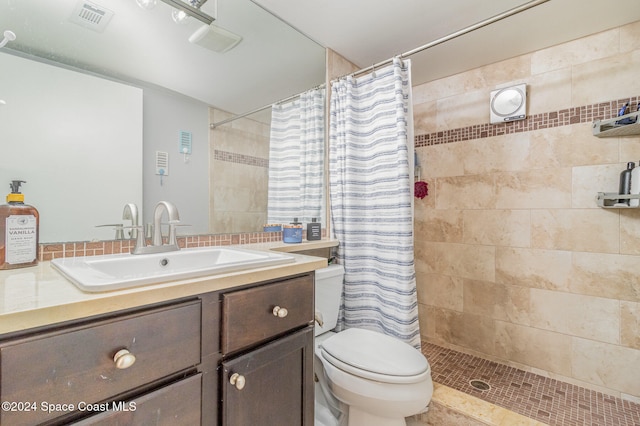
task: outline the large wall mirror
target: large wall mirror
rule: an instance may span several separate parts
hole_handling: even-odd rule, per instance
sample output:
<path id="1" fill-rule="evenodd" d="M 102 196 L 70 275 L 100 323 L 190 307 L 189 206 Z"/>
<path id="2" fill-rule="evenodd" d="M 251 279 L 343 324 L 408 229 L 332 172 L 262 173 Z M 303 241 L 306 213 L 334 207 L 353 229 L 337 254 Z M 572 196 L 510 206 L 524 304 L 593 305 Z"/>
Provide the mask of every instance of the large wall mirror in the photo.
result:
<path id="1" fill-rule="evenodd" d="M 201 12 L 215 20 L 209 25 L 191 16 L 180 24 L 174 21 L 177 9 L 160 0 L 55 0 L 0 0 L 0 35 L 8 29 L 17 35 L 0 52 L 0 121 L 0 195 L 9 190 L 9 179 L 22 179 L 28 182 L 23 188 L 28 202 L 39 208 L 41 215 L 41 242 L 114 239 L 115 230 L 96 226 L 129 222 L 121 219 L 125 202 L 139 203 L 142 223 L 150 222 L 153 206 L 160 200 L 170 200 L 178 206 L 184 227 L 180 228 L 180 235 L 260 231 L 267 216 L 262 207 L 266 198 L 262 176 L 268 176 L 268 157 L 271 113 L 265 110 L 211 130 L 210 124 L 278 101 L 322 84 L 325 79 L 325 49 L 249 0 L 212 0 L 193 2 Z M 217 191 L 225 176 L 242 182 L 247 190 L 243 200 L 238 193 Z M 165 173 L 159 173 L 159 161 L 166 152 L 169 163 Z M 24 67 L 56 69 L 39 75 L 25 71 Z M 21 156 L 39 175 L 11 160 Z M 80 84 L 97 84 L 102 89 L 84 88 Z M 236 131 L 231 139 L 225 137 L 233 126 Z M 243 212 L 248 219 L 231 221 Z M 17 61 L 24 68 L 8 70 Z M 226 212 L 227 218 L 216 217 L 220 210 Z M 223 157 L 234 153 L 242 157 Z"/>

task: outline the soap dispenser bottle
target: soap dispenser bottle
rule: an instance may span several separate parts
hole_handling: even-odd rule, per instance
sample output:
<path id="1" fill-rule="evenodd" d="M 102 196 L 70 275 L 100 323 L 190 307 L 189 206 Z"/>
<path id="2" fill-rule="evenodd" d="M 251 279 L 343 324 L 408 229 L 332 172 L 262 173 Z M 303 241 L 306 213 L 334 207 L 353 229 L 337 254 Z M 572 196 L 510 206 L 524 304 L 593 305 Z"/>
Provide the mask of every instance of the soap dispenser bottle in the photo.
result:
<path id="1" fill-rule="evenodd" d="M 311 222 L 307 224 L 307 232 L 306 237 L 308 241 L 320 240 L 321 238 L 321 224 L 315 220 L 317 219 L 313 217 Z"/>
<path id="2" fill-rule="evenodd" d="M 20 191 L 21 184 L 27 182 L 20 180 L 14 180 L 10 183 L 11 193 L 6 196 L 7 204 L 0 206 L 0 270 L 35 266 L 38 262 L 37 253 L 39 237 L 39 214 L 36 208 L 24 203 L 24 196 Z"/>
<path id="3" fill-rule="evenodd" d="M 635 195 L 640 195 L 640 161 L 639 166 L 632 169 L 631 173 L 630 186 L 630 194 Z M 640 199 L 636 198 L 628 200 L 630 207 L 640 207 Z"/>
<path id="4" fill-rule="evenodd" d="M 631 186 L 631 182 L 632 170 L 636 167 L 634 162 L 627 162 L 627 168 L 620 173 L 619 192 L 620 195 L 626 195 L 630 194 Z M 629 199 L 619 199 L 617 203 L 625 204 L 629 205 Z"/>

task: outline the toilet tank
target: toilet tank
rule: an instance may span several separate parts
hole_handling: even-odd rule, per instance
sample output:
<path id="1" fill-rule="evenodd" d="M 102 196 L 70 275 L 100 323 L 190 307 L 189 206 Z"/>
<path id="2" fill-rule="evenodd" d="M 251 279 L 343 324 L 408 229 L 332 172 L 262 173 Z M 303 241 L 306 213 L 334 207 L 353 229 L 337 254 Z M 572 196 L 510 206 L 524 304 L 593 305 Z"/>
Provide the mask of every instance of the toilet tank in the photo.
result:
<path id="1" fill-rule="evenodd" d="M 344 266 L 337 264 L 332 264 L 327 267 L 315 271 L 315 311 L 322 316 L 323 326 L 316 323 L 314 332 L 315 336 L 322 334 L 335 328 L 337 322 L 343 286 Z"/>

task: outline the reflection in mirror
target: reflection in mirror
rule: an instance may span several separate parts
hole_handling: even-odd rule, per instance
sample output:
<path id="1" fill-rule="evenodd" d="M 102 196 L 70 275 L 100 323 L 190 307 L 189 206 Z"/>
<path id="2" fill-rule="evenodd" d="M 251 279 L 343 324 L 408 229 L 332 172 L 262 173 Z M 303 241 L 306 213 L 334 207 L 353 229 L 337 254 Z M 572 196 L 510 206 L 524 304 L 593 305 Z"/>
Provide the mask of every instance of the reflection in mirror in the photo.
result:
<path id="1" fill-rule="evenodd" d="M 210 228 L 212 233 L 222 230 L 230 232 L 262 231 L 265 224 L 285 224 L 297 220 L 303 223 L 308 223 L 315 219 L 322 222 L 324 217 L 324 119 L 325 100 L 324 88 L 317 88 L 292 97 L 269 108 L 215 127 L 211 132 L 212 170 L 212 183 L 210 187 L 211 213 Z M 230 114 L 212 108 L 211 119 L 213 123 L 224 122 Z"/>
<path id="2" fill-rule="evenodd" d="M 25 195 L 25 202 L 36 207 L 40 214 L 40 242 L 47 242 L 84 239 L 94 230 L 112 239 L 116 236 L 114 227 L 95 228 L 99 225 L 115 224 L 119 220 L 124 204 L 128 202 L 140 204 L 142 200 L 142 90 L 130 86 L 10 55 L 0 53 L 0 92 L 3 102 L 0 106 L 0 187 L 2 198 L 9 192 L 9 182 L 15 179 L 26 180 L 21 190 Z M 15 84 L 22 81 L 30 84 Z"/>
<path id="3" fill-rule="evenodd" d="M 159 200 L 170 200 L 178 206 L 185 227 L 180 228 L 180 234 L 255 232 L 266 222 L 266 210 L 258 211 L 258 205 L 265 206 L 266 194 L 256 188 L 265 188 L 266 177 L 255 178 L 262 184 L 246 190 L 253 204 L 240 203 L 235 194 L 215 192 L 217 181 L 223 176 L 247 176 L 246 159 L 221 165 L 213 148 L 210 107 L 228 115 L 239 114 L 266 105 L 321 84 L 325 77 L 323 48 L 299 33 L 249 0 L 210 0 L 202 6 L 202 11 L 215 18 L 208 34 L 217 26 L 240 36 L 242 40 L 223 54 L 188 39 L 205 24 L 192 18 L 182 25 L 175 24 L 170 17 L 173 8 L 161 1 L 151 10 L 143 10 L 132 0 L 58 0 L 51 2 L 36 0 L 0 2 L 0 30 L 12 30 L 17 36 L 0 50 L 0 56 L 17 56 L 90 74 L 94 78 L 142 92 L 142 109 L 127 117 L 142 116 L 142 131 L 127 132 L 121 116 L 99 111 L 89 115 L 101 122 L 85 125 L 69 117 L 40 124 L 32 118 L 38 104 L 52 116 L 67 109 L 66 101 L 72 93 L 71 89 L 48 100 L 29 98 L 30 116 L 20 118 L 20 136 L 1 136 L 0 158 L 12 158 L 28 149 L 29 162 L 39 165 L 44 175 L 55 176 L 64 157 L 74 160 L 66 168 L 76 179 L 76 188 L 50 180 L 42 183 L 22 173 L 18 177 L 29 182 L 23 187 L 29 201 L 38 208 L 51 193 L 55 185 L 68 190 L 65 197 L 58 197 L 64 207 L 75 204 L 74 208 L 41 211 L 41 242 L 114 239 L 114 230 L 95 227 L 107 223 L 130 224 L 121 218 L 125 203 L 138 203 L 141 224 L 149 222 L 153 207 Z M 88 5 L 105 10 L 109 18 L 99 31 L 73 21 L 77 11 Z M 69 135 L 84 142 L 81 149 L 37 145 L 43 134 L 56 134 L 59 140 Z M 72 201 L 68 194 L 82 186 L 100 196 L 107 212 L 103 216 L 79 195 Z M 8 83 L 2 68 L 0 80 L 17 88 L 19 95 L 36 92 L 36 82 L 25 75 L 15 75 Z M 216 215 L 219 210 L 244 209 L 243 214 L 254 219 L 232 225 L 228 215 L 218 222 Z M 168 154 L 168 175 L 156 175 L 156 150 Z M 115 102 L 97 93 L 84 100 L 86 106 L 102 106 Z M 191 135 L 192 151 L 187 159 L 180 149 L 183 131 Z M 66 216 L 80 232 L 71 235 L 69 224 L 56 229 Z M 86 173 L 85 165 L 100 179 L 92 183 L 83 180 Z M 116 104 L 124 109 L 137 104 L 122 96 Z M 113 148 L 110 152 L 100 153 L 89 148 L 94 141 L 102 148 Z M 258 120 L 262 133 L 268 141 L 269 125 Z M 241 138 L 239 145 L 246 149 L 252 139 Z M 0 104 L 0 121 L 10 106 Z M 128 171 L 137 176 L 118 181 Z M 261 162 L 262 173 L 267 176 L 268 168 Z M 136 135 L 138 140 L 119 146 Z M 268 159 L 268 146 L 263 145 L 264 154 Z M 242 171 L 226 170 L 239 165 Z M 137 194 L 125 193 L 135 187 Z M 89 219 L 81 224 L 80 217 Z M 0 100 L 4 96 L 0 85 Z"/>
<path id="4" fill-rule="evenodd" d="M 266 223 L 267 215 L 267 188 L 269 168 L 269 143 L 271 115 L 271 108 L 263 110 L 216 127 L 211 130 L 210 145 L 211 166 L 210 203 L 209 211 L 211 212 L 210 225 L 211 233 L 257 232 L 262 230 L 262 225 Z M 211 122 L 216 123 L 231 118 L 231 114 L 211 107 Z"/>
<path id="5" fill-rule="evenodd" d="M 283 224 L 295 222 L 310 223 L 315 220 L 322 222 L 324 202 L 323 198 L 324 166 L 324 130 L 325 88 L 317 88 L 301 94 L 295 99 L 275 105 L 272 109 L 271 134 L 270 142 L 267 220 L 269 224 Z"/>

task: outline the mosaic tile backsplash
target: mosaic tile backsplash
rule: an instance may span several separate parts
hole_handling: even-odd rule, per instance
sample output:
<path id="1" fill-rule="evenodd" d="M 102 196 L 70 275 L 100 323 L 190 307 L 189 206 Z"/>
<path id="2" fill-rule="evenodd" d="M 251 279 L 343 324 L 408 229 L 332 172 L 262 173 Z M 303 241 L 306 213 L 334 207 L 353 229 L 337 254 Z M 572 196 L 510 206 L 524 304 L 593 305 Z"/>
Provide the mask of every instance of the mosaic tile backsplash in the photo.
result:
<path id="1" fill-rule="evenodd" d="M 52 244 L 40 244 L 39 249 L 39 260 L 46 261 L 56 258 L 82 256 L 88 256 L 123 253 L 130 253 L 135 245 L 135 240 L 115 240 L 113 241 L 83 242 L 54 243 Z M 262 243 L 283 241 L 282 232 L 258 232 L 254 233 L 221 234 L 217 235 L 203 235 L 178 237 L 178 245 L 182 248 L 188 248 L 245 244 Z"/>

